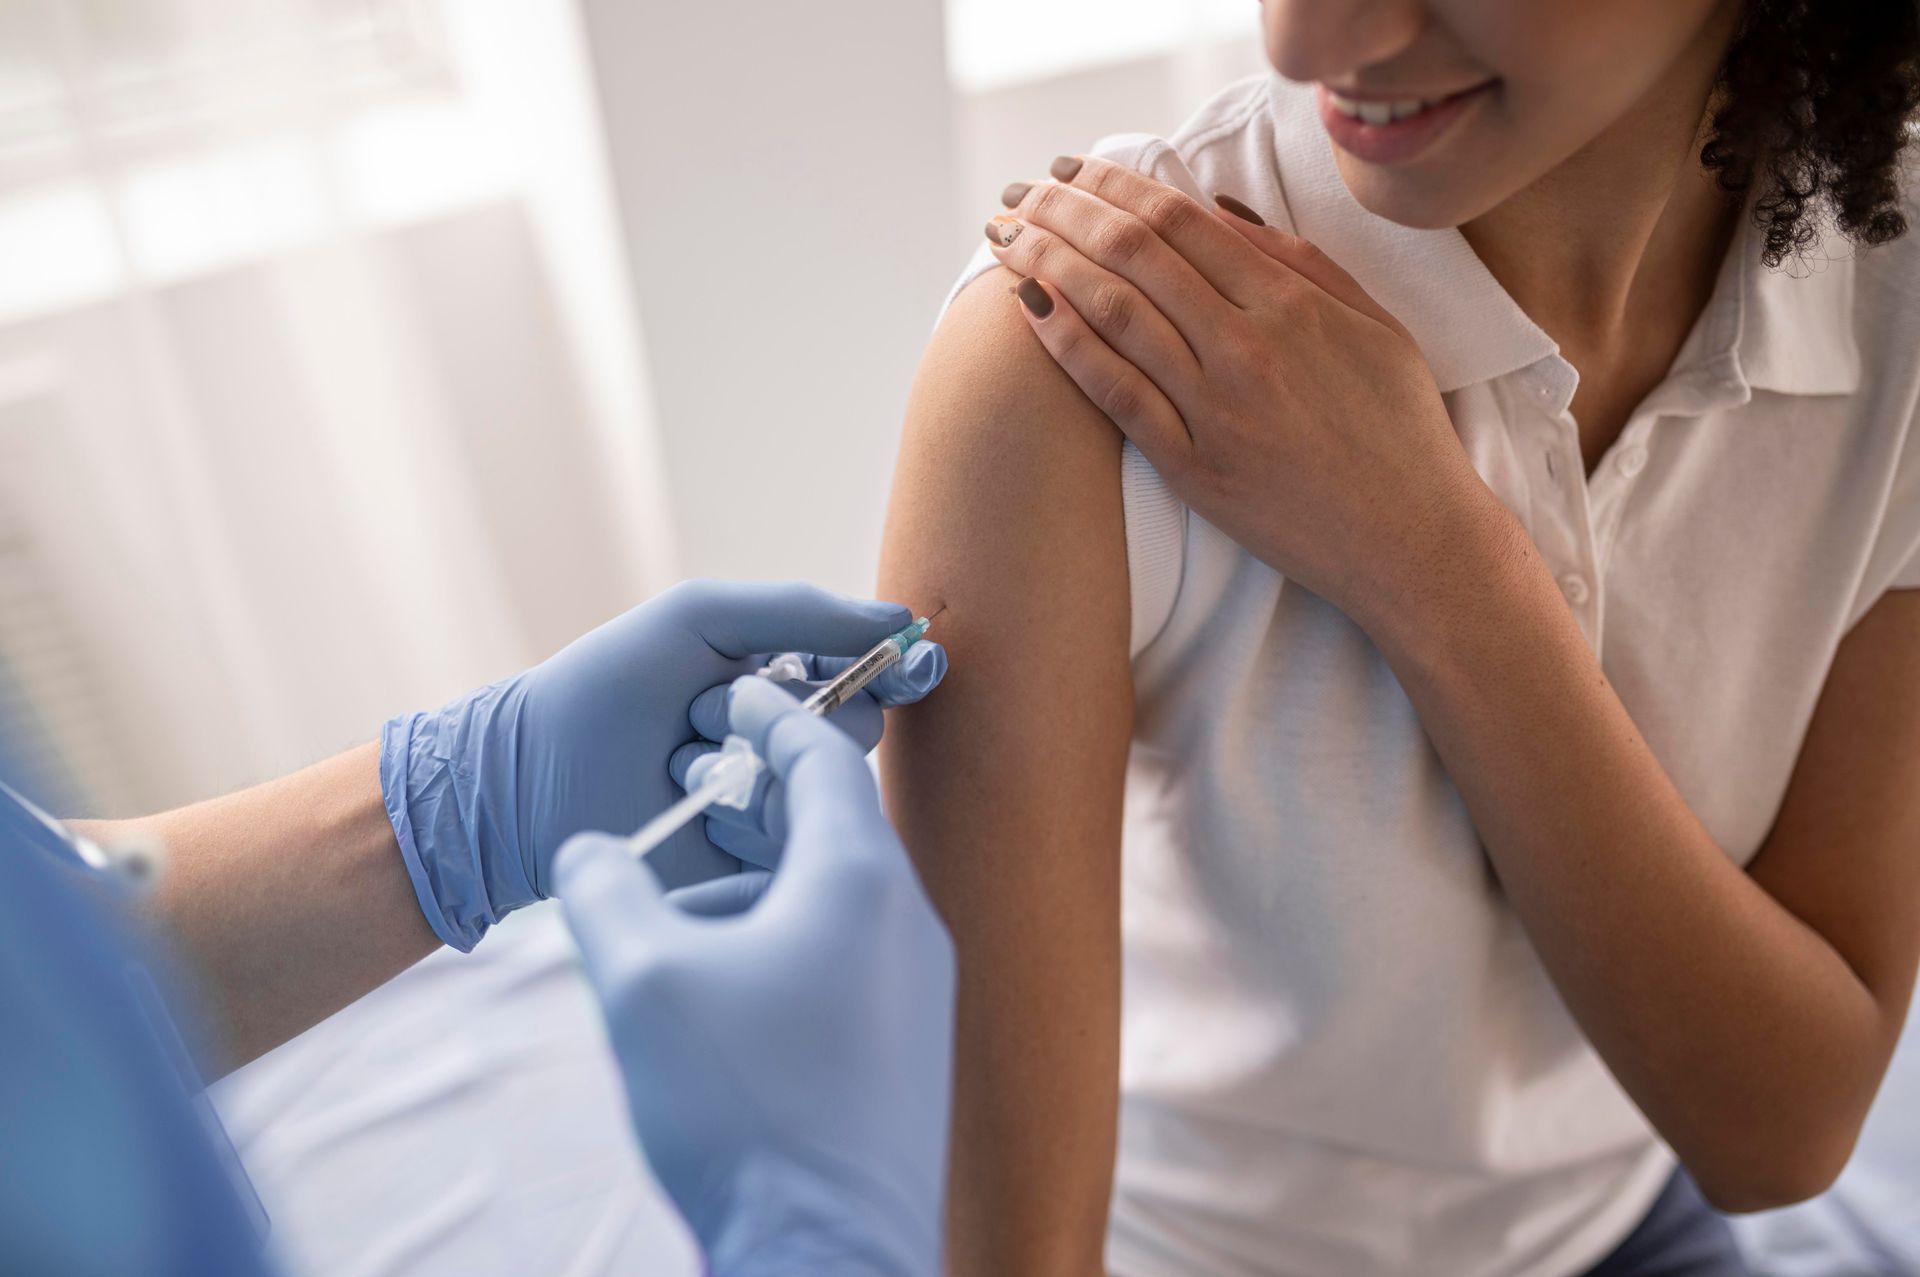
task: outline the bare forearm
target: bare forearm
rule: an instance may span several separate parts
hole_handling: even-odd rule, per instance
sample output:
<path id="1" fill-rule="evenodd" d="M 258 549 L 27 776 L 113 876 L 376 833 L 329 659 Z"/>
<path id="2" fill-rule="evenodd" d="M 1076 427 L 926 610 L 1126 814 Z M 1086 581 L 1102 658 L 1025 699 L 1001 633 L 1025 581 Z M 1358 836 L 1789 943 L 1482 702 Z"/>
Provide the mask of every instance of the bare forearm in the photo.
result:
<path id="1" fill-rule="evenodd" d="M 1117 845 L 1118 829 L 1062 828 L 1043 797 L 996 787 L 994 804 L 982 806 L 965 757 L 956 759 L 939 712 L 954 720 L 966 707 L 929 702 L 927 717 L 890 727 L 886 772 L 906 839 L 918 857 L 929 889 L 949 920 L 960 959 L 949 1199 L 949 1265 L 954 1274 L 1090 1275 L 1099 1272 L 1113 1165 L 1119 1034 L 1118 867 L 1096 876 L 1071 863 L 1073 852 L 1097 836 Z M 1038 814 L 1032 825 L 995 818 L 1008 810 Z"/>
<path id="2" fill-rule="evenodd" d="M 158 840 L 166 852 L 165 870 L 150 901 L 150 914 L 188 962 L 220 1036 L 208 1070 L 224 1073 L 287 1040 L 399 973 L 439 945 L 419 908 L 382 803 L 375 745 L 367 744 L 286 777 L 228 796 L 137 821 L 79 827 L 101 842 L 134 833 Z"/>
<path id="3" fill-rule="evenodd" d="M 1401 598 L 1395 615 L 1371 619 L 1370 631 L 1390 660 L 1466 803 L 1506 892 L 1570 1008 L 1623 1085 L 1705 1184 L 1735 1184 L 1719 1195 L 1730 1200 L 1769 1169 L 1813 1179 L 1844 1160 L 1851 1136 L 1834 1149 L 1835 1110 L 1864 1112 L 1877 1084 L 1889 1025 L 1874 997 L 1833 946 L 1729 860 L 1674 787 L 1618 699 L 1524 532 L 1501 512 L 1471 521 L 1423 587 Z M 1786 1148 L 1801 1167 L 1780 1166 Z"/>

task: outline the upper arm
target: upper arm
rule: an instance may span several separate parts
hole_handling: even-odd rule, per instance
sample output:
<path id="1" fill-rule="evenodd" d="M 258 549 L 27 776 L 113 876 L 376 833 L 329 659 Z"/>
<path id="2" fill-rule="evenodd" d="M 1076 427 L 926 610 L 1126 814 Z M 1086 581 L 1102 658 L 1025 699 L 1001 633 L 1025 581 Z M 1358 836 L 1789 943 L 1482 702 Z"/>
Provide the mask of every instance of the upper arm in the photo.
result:
<path id="1" fill-rule="evenodd" d="M 1895 1045 L 1912 993 L 1920 948 L 1920 589 L 1887 592 L 1843 640 L 1833 661 L 1776 821 L 1749 873 L 1784 907 L 1823 936 L 1873 994 L 1886 1020 L 1885 1052 L 1872 1072 L 1876 1083 Z"/>
<path id="2" fill-rule="evenodd" d="M 1119 481 L 1120 436 L 1054 365 L 1020 316 L 1001 268 L 963 290 L 934 335 L 911 396 L 884 544 L 880 593 L 928 612 L 944 607 L 934 633 L 951 654 L 951 672 L 937 693 L 889 725 L 881 762 L 888 805 L 934 901 L 953 931 L 960 963 L 950 1249 L 955 1273 L 1098 1270 L 1113 1157 L 1119 1030 L 1119 839 L 1121 794 L 1132 713 L 1128 587 Z"/>

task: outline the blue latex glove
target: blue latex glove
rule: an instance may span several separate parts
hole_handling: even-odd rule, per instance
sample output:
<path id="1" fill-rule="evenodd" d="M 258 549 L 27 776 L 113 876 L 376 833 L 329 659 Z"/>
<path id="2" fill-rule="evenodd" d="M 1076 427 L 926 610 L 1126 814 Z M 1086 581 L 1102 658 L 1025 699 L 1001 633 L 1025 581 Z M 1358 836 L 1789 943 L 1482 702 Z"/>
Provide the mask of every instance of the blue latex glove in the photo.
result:
<path id="1" fill-rule="evenodd" d="M 769 791 L 778 792 L 779 779 L 762 771 L 745 806 L 741 809 L 719 804 L 708 809 L 705 829 L 711 844 L 749 866 L 768 871 L 776 867 L 785 837 L 782 804 L 769 801 Z M 670 759 L 669 772 L 675 783 L 685 790 L 698 786 L 706 777 L 731 729 L 728 720 L 729 684 L 710 688 L 694 700 L 687 715 L 698 739 L 681 746 Z M 880 677 L 884 681 L 905 665 L 924 670 L 910 680 L 915 687 L 937 685 L 947 671 L 947 654 L 938 644 L 924 640 L 908 650 L 901 662 Z M 803 680 L 779 680 L 779 684 L 803 699 L 849 665 L 847 657 L 802 656 Z M 739 894 L 740 888 L 716 888 L 711 897 L 717 901 Z M 707 893 L 697 893 L 681 898 L 690 907 Z"/>
<path id="2" fill-rule="evenodd" d="M 748 678 L 731 690 L 731 727 L 752 742 L 780 783 L 776 798 L 788 836 L 781 867 L 759 901 L 733 918 L 690 917 L 616 838 L 583 834 L 564 847 L 554 867 L 558 890 L 623 1068 L 633 1121 L 654 1173 L 687 1218 L 716 1276 L 932 1277 L 939 1272 L 943 1186 L 950 1107 L 955 968 L 952 945 L 879 805 L 876 785 L 857 747 L 767 680 Z"/>
<path id="3" fill-rule="evenodd" d="M 688 707 L 702 691 L 757 669 L 772 652 L 816 653 L 814 670 L 834 671 L 913 619 L 906 607 L 846 598 L 808 586 L 689 582 L 596 629 L 535 668 L 462 697 L 435 711 L 397 716 L 382 731 L 380 772 L 385 804 L 423 912 L 439 938 L 456 949 L 469 950 L 501 915 L 548 895 L 551 856 L 569 835 L 582 830 L 632 831 L 680 796 L 667 765 L 676 748 L 694 737 Z M 924 642 L 832 718 L 864 751 L 879 740 L 882 705 L 917 701 L 945 672 L 944 653 Z M 681 886 L 739 872 L 739 861 L 712 845 L 697 822 L 655 851 L 650 860 L 668 886 Z"/>

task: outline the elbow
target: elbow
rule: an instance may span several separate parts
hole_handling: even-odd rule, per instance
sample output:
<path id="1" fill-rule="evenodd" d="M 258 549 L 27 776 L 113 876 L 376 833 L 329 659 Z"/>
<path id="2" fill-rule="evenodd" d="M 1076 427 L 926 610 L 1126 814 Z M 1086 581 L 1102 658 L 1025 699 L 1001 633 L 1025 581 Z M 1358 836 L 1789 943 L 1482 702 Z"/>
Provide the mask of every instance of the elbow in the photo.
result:
<path id="1" fill-rule="evenodd" d="M 1725 1214 L 1745 1214 L 1783 1208 L 1817 1197 L 1833 1185 L 1851 1157 L 1860 1125 L 1835 1121 L 1826 1129 L 1812 1132 L 1796 1124 L 1783 1124 L 1766 1138 L 1746 1142 L 1737 1155 L 1698 1162 L 1689 1159 L 1686 1166 L 1707 1202 L 1715 1209 Z"/>

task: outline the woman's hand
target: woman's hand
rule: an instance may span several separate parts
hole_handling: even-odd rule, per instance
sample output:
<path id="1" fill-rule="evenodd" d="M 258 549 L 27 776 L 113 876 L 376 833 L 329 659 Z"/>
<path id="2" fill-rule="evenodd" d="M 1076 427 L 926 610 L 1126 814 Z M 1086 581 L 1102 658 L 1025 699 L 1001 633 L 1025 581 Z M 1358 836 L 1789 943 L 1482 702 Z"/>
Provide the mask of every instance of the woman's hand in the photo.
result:
<path id="1" fill-rule="evenodd" d="M 1362 621 L 1416 589 L 1425 570 L 1421 555 L 1464 528 L 1502 513 L 1462 450 L 1428 366 L 1407 331 L 1315 246 L 1242 215 L 1217 214 L 1174 188 L 1106 160 L 1064 157 L 1053 166 L 1057 182 L 1008 188 L 1014 211 L 994 218 L 986 232 L 1001 263 L 1029 278 L 1017 288 L 1030 322 L 1055 360 L 1158 469 L 1178 496 L 1251 552 Z"/>

